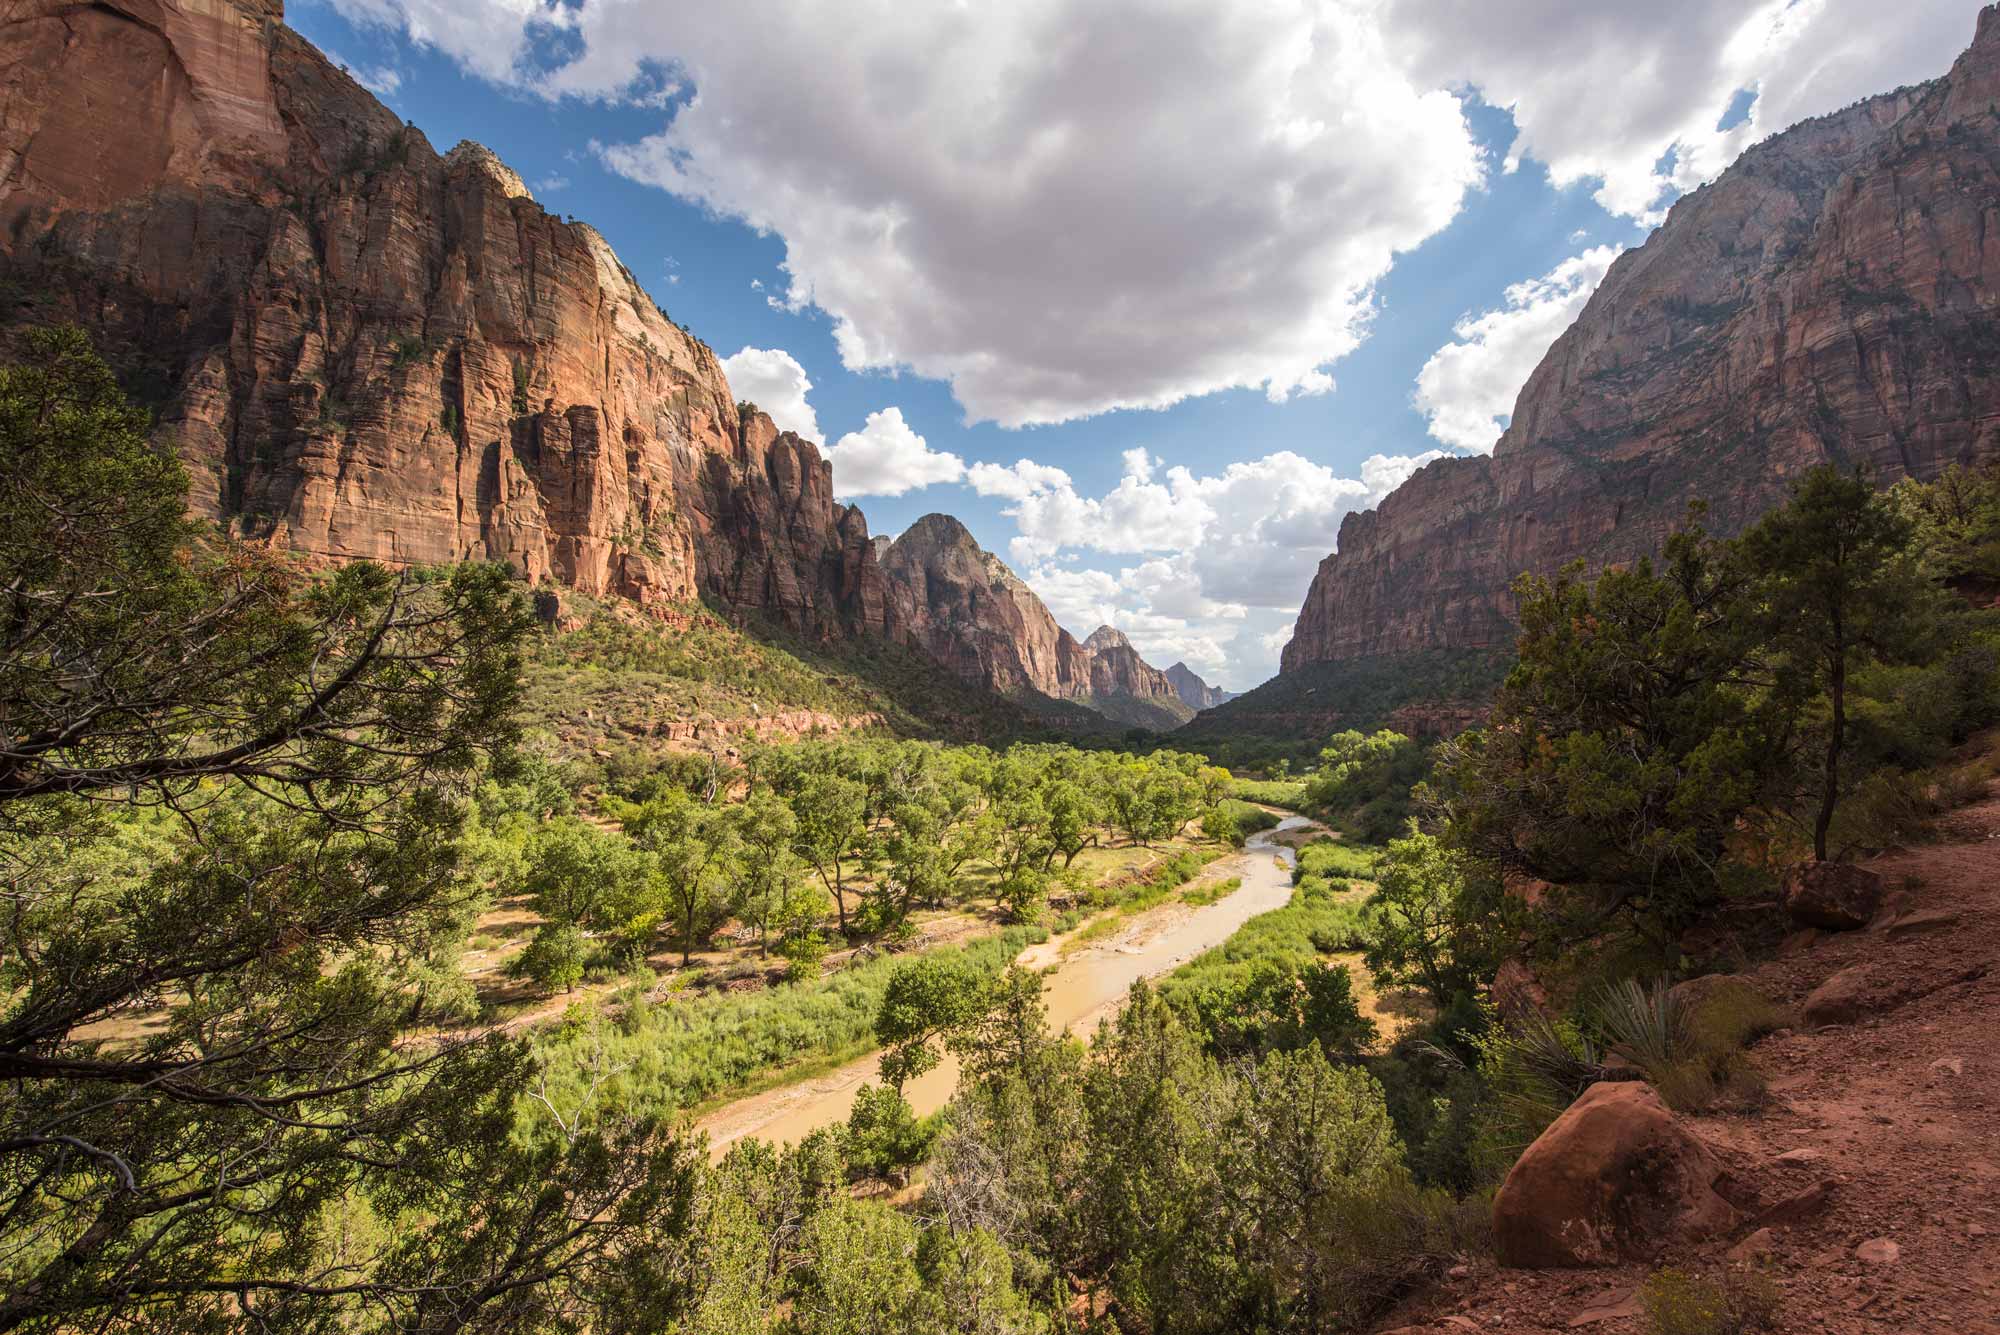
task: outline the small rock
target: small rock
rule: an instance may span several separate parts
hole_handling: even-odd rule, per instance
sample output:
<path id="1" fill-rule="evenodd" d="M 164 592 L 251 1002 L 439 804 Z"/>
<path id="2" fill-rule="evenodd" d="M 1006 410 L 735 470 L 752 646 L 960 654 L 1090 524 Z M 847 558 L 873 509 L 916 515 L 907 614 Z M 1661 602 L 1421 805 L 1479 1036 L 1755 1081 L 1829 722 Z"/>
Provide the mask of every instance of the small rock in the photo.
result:
<path id="1" fill-rule="evenodd" d="M 1987 1235 L 1987 1229 L 1983 1226 L 1975 1222 L 1967 1225 L 1965 1230 L 1968 1236 L 1973 1237 L 1983 1237 Z"/>
<path id="2" fill-rule="evenodd" d="M 1763 1226 L 1730 1249 L 1728 1256 L 1731 1261 L 1740 1264 L 1748 1264 L 1769 1256 L 1773 1253 L 1775 1236 L 1771 1228 Z"/>
<path id="3" fill-rule="evenodd" d="M 1805 953 L 1812 948 L 1822 934 L 1817 928 L 1804 928 L 1785 937 L 1778 947 L 1777 953 L 1780 958 L 1792 958 Z"/>
<path id="4" fill-rule="evenodd" d="M 1825 1178 L 1779 1201 L 1761 1213 L 1756 1221 L 1762 1226 L 1793 1225 L 1811 1217 L 1823 1210 L 1837 1189 L 1836 1180 Z"/>
<path id="5" fill-rule="evenodd" d="M 1459 1264 L 1451 1267 L 1447 1272 L 1448 1278 L 1455 1280 L 1462 1280 L 1470 1278 L 1473 1273 L 1472 1269 L 1469 1265 Z"/>
<path id="6" fill-rule="evenodd" d="M 1949 1075 L 1955 1077 L 1962 1076 L 1964 1072 L 1964 1064 L 1963 1059 L 1955 1056 L 1936 1059 L 1930 1064 L 1929 1069 L 1934 1075 Z"/>
<path id="7" fill-rule="evenodd" d="M 1601 1322 L 1634 1318 L 1642 1315 L 1642 1308 L 1635 1291 L 1628 1290 L 1614 1296 L 1608 1296 L 1592 1306 L 1584 1309 L 1569 1319 L 1567 1325 L 1573 1329 Z"/>
<path id="8" fill-rule="evenodd" d="M 1867 1265 L 1894 1265 L 1900 1260 L 1900 1246 L 1895 1242 L 1886 1238 L 1874 1238 L 1859 1244 L 1854 1250 L 1855 1257 Z"/>
<path id="9" fill-rule="evenodd" d="M 1864 927 L 1875 917 L 1884 895 L 1881 876 L 1849 863 L 1813 861 L 1795 866 L 1785 875 L 1783 889 L 1784 906 L 1793 920 L 1803 926 L 1839 931 Z"/>
<path id="10" fill-rule="evenodd" d="M 1889 924 L 1886 930 L 1892 936 L 1901 936 L 1943 929 L 1956 925 L 1961 919 L 1957 913 L 1944 910 L 1928 910 L 1901 916 Z"/>
<path id="11" fill-rule="evenodd" d="M 1851 1022 L 1881 1007 L 1881 1000 L 1872 984 L 1866 966 L 1855 965 L 1832 975 L 1808 996 L 1801 1010 L 1802 1017 L 1809 1027 L 1822 1027 Z"/>
<path id="12" fill-rule="evenodd" d="M 1792 1149 L 1775 1156 L 1774 1162 L 1785 1163 L 1807 1163 L 1816 1161 L 1824 1157 L 1824 1151 L 1816 1147 L 1809 1146 Z"/>

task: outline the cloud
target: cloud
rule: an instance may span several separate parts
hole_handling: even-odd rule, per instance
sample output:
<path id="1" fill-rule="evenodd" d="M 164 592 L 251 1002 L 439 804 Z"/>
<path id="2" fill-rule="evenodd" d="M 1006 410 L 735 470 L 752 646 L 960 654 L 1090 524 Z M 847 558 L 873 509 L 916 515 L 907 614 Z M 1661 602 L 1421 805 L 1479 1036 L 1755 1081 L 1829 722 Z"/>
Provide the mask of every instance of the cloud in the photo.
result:
<path id="1" fill-rule="evenodd" d="M 497 49 L 517 51 L 512 79 L 552 96 L 615 97 L 668 67 L 693 90 L 653 135 L 600 150 L 610 168 L 783 239 L 788 303 L 830 314 L 843 364 L 853 370 L 907 370 L 950 381 L 969 418 L 1011 425 L 1068 420 L 1119 407 L 1158 407 L 1228 387 L 1255 387 L 1277 398 L 1332 390 L 1328 366 L 1358 345 L 1373 307 L 1372 288 L 1395 258 L 1448 225 L 1483 174 L 1481 155 L 1454 95 L 1410 85 L 1386 59 L 1369 4 L 1265 0 L 1254 19 L 1203 0 L 1028 0 L 1006 5 L 939 6 L 775 0 L 697 7 L 605 0 L 538 11 L 541 25 L 563 27 L 561 43 L 466 32 L 439 15 L 445 0 L 335 0 L 368 13 L 406 7 L 410 29 L 490 74 Z M 520 0 L 482 0 L 510 18 Z M 570 58 L 548 67 L 552 47 Z"/>
<path id="2" fill-rule="evenodd" d="M 364 88 L 380 97 L 387 98 L 396 93 L 402 85 L 403 76 L 400 70 L 392 64 L 386 63 L 371 67 L 351 63 L 337 52 L 329 49 L 324 52 L 329 61 L 346 72 Z"/>
<path id="3" fill-rule="evenodd" d="M 550 173 L 533 182 L 531 188 L 537 196 L 560 192 L 569 188 L 571 183 L 569 178 L 559 173 Z"/>
<path id="4" fill-rule="evenodd" d="M 1888 22 L 1879 0 L 1686 0 L 1673 4 L 1606 4 L 1599 0 L 1431 0 L 1388 8 L 1388 48 L 1418 84 L 1470 85 L 1488 102 L 1512 110 L 1518 134 L 1508 154 L 1509 169 L 1528 157 L 1544 163 L 1557 186 L 1593 181 L 1596 199 L 1613 212 L 1651 223 L 1676 194 L 1712 179 L 1746 146 L 1809 116 L 1834 111 L 1860 98 L 1940 75 L 1971 38 L 1975 7 L 1960 0 L 1907 0 Z M 1745 91 L 1754 95 L 1746 116 L 1719 129 Z"/>
<path id="5" fill-rule="evenodd" d="M 966 475 L 966 466 L 957 455 L 935 451 L 906 423 L 899 408 L 891 407 L 869 414 L 861 430 L 847 433 L 823 452 L 833 466 L 833 486 L 835 497 L 896 496 L 934 484 L 960 481 Z"/>
<path id="6" fill-rule="evenodd" d="M 789 430 L 817 443 L 823 439 L 814 410 L 806 397 L 813 386 L 803 366 L 785 350 L 746 347 L 721 361 L 722 370 L 737 399 L 757 404 L 782 430 Z"/>
<path id="7" fill-rule="evenodd" d="M 1080 634 L 1105 621 L 1125 630 L 1142 653 L 1161 665 L 1183 658 L 1207 679 L 1242 689 L 1269 675 L 1318 562 L 1336 546 L 1340 521 L 1352 511 L 1369 507 L 1443 450 L 1415 456 L 1370 456 L 1353 479 L 1287 450 L 1204 474 L 1163 463 L 1143 447 L 1125 452 L 1123 474 L 1115 487 L 1100 496 L 1082 496 L 1064 470 L 1022 459 L 1010 467 L 974 464 L 966 480 L 982 494 L 1004 498 L 1017 530 L 1008 557 L 1065 626 Z M 1103 569 L 1102 556 L 1137 558 Z"/>
<path id="8" fill-rule="evenodd" d="M 1455 340 L 1432 355 L 1416 377 L 1415 403 L 1426 418 L 1431 436 L 1447 445 L 1467 451 L 1490 452 L 1502 431 L 1523 385 L 1555 339 L 1575 320 L 1622 248 L 1599 246 L 1562 262 L 1547 274 L 1511 285 L 1505 292 L 1503 308 L 1460 319 L 1454 327 Z"/>
<path id="9" fill-rule="evenodd" d="M 657 133 L 597 150 L 612 168 L 782 239 L 787 279 L 777 309 L 827 311 L 848 369 L 910 371 L 950 381 L 969 418 L 1011 425 L 1067 420 L 1118 407 L 1156 407 L 1227 387 L 1258 387 L 1274 398 L 1332 392 L 1331 367 L 1366 335 L 1375 285 L 1396 257 L 1448 225 L 1485 169 L 1454 89 L 1511 109 L 1518 130 L 1505 165 L 1538 159 L 1558 185 L 1589 183 L 1609 210 L 1651 221 L 1676 192 L 1713 177 L 1743 146 L 1797 119 L 1944 69 L 1972 32 L 1966 0 L 1909 0 L 1884 24 L 1878 0 L 1697 0 L 1672 5 L 1608 4 L 1598 0 L 1261 1 L 1254 14 L 1197 0 L 1025 0 L 1009 5 L 939 6 L 770 0 L 694 8 L 621 0 L 333 0 L 349 18 L 393 25 L 495 82 L 552 97 L 622 98 L 662 114 Z"/>

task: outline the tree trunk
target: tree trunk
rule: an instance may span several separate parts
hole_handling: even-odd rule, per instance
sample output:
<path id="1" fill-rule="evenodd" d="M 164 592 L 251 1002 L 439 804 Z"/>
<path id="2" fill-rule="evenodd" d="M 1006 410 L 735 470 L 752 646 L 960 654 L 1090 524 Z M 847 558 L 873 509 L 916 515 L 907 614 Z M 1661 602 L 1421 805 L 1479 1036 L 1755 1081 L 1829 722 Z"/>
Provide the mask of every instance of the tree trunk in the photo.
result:
<path id="1" fill-rule="evenodd" d="M 1845 710 L 1844 705 L 1845 681 L 1845 663 L 1844 646 L 1835 651 L 1829 679 L 1832 717 L 1829 737 L 1824 758 L 1823 789 L 1814 828 L 1814 860 L 1824 862 L 1827 858 L 1827 837 L 1838 799 L 1839 762 L 1844 745 Z"/>

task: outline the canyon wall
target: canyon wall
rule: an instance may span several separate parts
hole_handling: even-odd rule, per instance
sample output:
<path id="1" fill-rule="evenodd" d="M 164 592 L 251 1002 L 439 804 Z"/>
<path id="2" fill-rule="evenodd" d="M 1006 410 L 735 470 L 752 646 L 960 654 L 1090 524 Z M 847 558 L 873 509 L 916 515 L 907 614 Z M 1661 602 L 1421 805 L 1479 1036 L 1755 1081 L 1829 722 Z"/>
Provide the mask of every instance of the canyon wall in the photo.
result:
<path id="1" fill-rule="evenodd" d="M 1097 656 L 1058 628 L 1039 599 L 953 521 L 933 516 L 893 546 L 871 538 L 860 510 L 834 500 L 830 466 L 815 446 L 736 404 L 714 351 L 660 309 L 594 228 L 546 212 L 494 152 L 469 141 L 443 154 L 284 24 L 278 0 L 28 0 L 0 16 L 0 334 L 63 319 L 85 326 L 190 468 L 193 508 L 237 535 L 329 562 L 503 560 L 531 581 L 663 607 L 702 597 L 729 611 L 769 616 L 824 642 L 885 635 L 994 690 L 1085 700 L 1098 688 L 1172 695 L 1172 685 L 1133 654 Z"/>
<path id="2" fill-rule="evenodd" d="M 1798 125 L 1749 150 L 1714 182 L 1680 200 L 1646 244 L 1619 257 L 1575 324 L 1557 340 L 1521 392 L 1510 425 L 1491 456 L 1445 459 L 1424 467 L 1372 511 L 1348 516 L 1316 576 L 1283 657 L 1283 671 L 1386 654 L 1511 645 L 1511 581 L 1522 571 L 1549 573 L 1578 558 L 1596 567 L 1654 552 L 1696 499 L 1707 502 L 1710 529 L 1730 534 L 1784 498 L 1789 481 L 1821 461 L 1866 466 L 1881 484 L 2000 455 L 2000 12 L 1982 11 L 1973 44 L 1946 77 Z"/>

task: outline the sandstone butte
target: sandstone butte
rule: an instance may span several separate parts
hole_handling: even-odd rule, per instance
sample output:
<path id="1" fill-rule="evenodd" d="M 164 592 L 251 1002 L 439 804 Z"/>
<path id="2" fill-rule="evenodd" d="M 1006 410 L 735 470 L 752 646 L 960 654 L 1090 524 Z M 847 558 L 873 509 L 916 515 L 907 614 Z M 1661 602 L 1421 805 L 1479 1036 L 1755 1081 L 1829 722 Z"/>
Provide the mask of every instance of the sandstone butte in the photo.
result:
<path id="1" fill-rule="evenodd" d="M 1036 596 L 953 520 L 933 515 L 895 544 L 871 538 L 862 511 L 834 500 L 830 467 L 814 446 L 733 397 L 714 351 L 658 308 L 595 228 L 549 214 L 492 151 L 468 142 L 443 155 L 283 22 L 282 0 L 27 0 L 0 17 L 0 329 L 67 319 L 87 327 L 189 466 L 194 508 L 237 534 L 327 562 L 503 560 L 531 580 L 662 609 L 699 597 L 827 641 L 879 635 L 917 649 L 964 677 L 1003 691 L 1083 700 L 1108 687 L 1177 701 L 1175 686 L 1122 643 L 1101 655 L 1062 631 Z"/>
<path id="2" fill-rule="evenodd" d="M 1733 533 L 1783 498 L 1790 479 L 1823 460 L 1867 467 L 1881 485 L 2000 455 L 2000 45 L 2000 10 L 1983 10 L 1972 45 L 1941 80 L 1888 93 L 1789 129 L 1748 150 L 1714 182 L 1681 199 L 1647 243 L 1619 257 L 1575 324 L 1557 340 L 1527 383 L 1492 456 L 1443 459 L 1422 468 L 1371 512 L 1349 515 L 1312 584 L 1283 659 L 1283 671 L 1371 656 L 1512 645 L 1510 584 L 1519 572 L 1552 573 L 1577 558 L 1594 568 L 1655 552 L 1695 499 L 1707 501 L 1710 531 Z"/>

